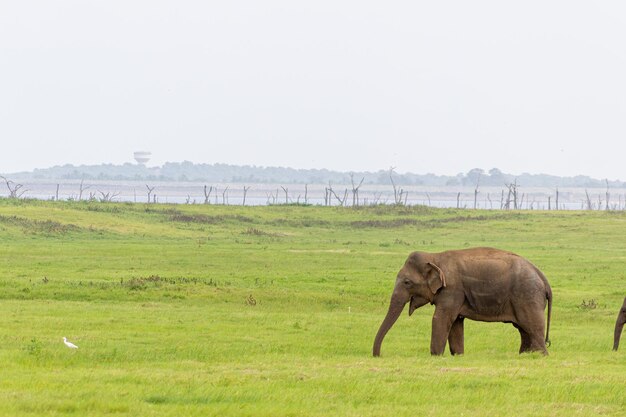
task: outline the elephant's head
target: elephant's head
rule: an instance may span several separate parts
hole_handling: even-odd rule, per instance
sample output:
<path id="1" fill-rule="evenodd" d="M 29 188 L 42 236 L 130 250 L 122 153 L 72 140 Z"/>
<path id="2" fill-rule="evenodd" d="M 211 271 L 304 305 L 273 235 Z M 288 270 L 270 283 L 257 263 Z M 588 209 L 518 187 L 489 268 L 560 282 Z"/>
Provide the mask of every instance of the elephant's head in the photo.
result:
<path id="1" fill-rule="evenodd" d="M 376 335 L 373 347 L 373 356 L 380 356 L 380 347 L 385 336 L 398 318 L 407 303 L 409 303 L 409 316 L 416 309 L 430 302 L 432 303 L 435 296 L 440 289 L 446 286 L 446 281 L 444 273 L 436 263 L 431 254 L 413 252 L 409 257 L 400 271 L 397 276 L 388 311 Z"/>
<path id="2" fill-rule="evenodd" d="M 614 341 L 613 350 L 617 351 L 619 344 L 621 335 L 624 325 L 626 322 L 626 297 L 622 306 L 618 314 L 615 327 L 614 334 Z"/>

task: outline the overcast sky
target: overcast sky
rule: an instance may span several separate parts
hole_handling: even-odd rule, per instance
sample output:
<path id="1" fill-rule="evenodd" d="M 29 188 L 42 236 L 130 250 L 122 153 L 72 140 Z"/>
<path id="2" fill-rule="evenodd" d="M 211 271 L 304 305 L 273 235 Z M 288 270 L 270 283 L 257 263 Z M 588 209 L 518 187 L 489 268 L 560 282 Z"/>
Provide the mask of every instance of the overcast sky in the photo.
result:
<path id="1" fill-rule="evenodd" d="M 7 173 L 68 163 L 77 164 L 122 163 L 132 161 L 133 150 L 152 151 L 152 165 L 173 161 L 323 168 L 346 171 L 387 169 L 393 165 L 400 172 L 454 174 L 478 167 L 486 170 L 495 167 L 510 173 L 586 174 L 594 177 L 626 180 L 626 3 L 622 1 L 372 1 L 354 0 L 276 1 L 40 0 L 0 1 L 0 172 Z"/>

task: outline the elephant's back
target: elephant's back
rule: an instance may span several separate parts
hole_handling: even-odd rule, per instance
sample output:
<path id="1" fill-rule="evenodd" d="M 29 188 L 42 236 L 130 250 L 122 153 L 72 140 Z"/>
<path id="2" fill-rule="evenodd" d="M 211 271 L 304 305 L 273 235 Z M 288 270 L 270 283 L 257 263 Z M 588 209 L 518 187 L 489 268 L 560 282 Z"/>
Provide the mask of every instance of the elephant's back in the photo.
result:
<path id="1" fill-rule="evenodd" d="M 470 248 L 451 250 L 445 251 L 437 254 L 440 258 L 453 259 L 457 259 L 465 261 L 471 261 L 482 262 L 488 259 L 512 262 L 516 260 L 522 260 L 528 262 L 522 257 L 512 252 L 491 247 L 473 247 L 475 248 Z"/>

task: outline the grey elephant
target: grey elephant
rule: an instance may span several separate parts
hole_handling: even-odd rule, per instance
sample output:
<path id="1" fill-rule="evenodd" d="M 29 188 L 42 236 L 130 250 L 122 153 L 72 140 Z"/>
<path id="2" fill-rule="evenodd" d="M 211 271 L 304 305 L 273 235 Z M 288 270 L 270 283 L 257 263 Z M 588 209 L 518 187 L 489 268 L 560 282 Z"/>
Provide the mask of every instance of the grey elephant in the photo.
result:
<path id="1" fill-rule="evenodd" d="M 618 350 L 621 335 L 624 325 L 626 322 L 626 297 L 622 306 L 618 314 L 615 326 L 614 335 L 614 339 L 613 350 L 616 351 Z"/>
<path id="2" fill-rule="evenodd" d="M 464 354 L 464 333 L 463 324 L 465 318 L 478 321 L 511 323 L 519 331 L 521 338 L 520 352 L 538 351 L 547 354 L 546 344 L 549 344 L 549 332 L 552 303 L 552 290 L 544 274 L 529 261 L 513 253 L 493 248 L 473 248 L 461 250 L 454 250 L 438 253 L 416 252 L 411 253 L 397 276 L 387 313 L 375 337 L 372 354 L 379 357 L 382 341 L 409 302 L 409 316 L 418 308 L 428 303 L 435 305 L 435 311 L 432 320 L 432 329 L 430 351 L 432 355 L 443 355 L 447 341 L 452 355 Z M 544 313 L 547 301 L 548 308 L 546 327 Z"/>

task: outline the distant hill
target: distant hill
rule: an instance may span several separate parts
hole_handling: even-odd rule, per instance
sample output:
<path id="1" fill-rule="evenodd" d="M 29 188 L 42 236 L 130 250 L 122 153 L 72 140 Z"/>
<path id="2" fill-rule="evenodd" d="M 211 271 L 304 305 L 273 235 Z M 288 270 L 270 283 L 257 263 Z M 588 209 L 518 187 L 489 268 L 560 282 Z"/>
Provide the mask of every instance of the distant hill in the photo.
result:
<path id="1" fill-rule="evenodd" d="M 169 162 L 160 167 L 149 167 L 128 163 L 121 165 L 108 164 L 75 166 L 70 164 L 43 169 L 36 169 L 31 172 L 4 174 L 13 180 L 32 180 L 36 179 L 57 180 L 94 180 L 185 181 L 215 183 L 268 183 L 329 184 L 350 184 L 352 174 L 357 185 L 363 177 L 365 184 L 390 184 L 390 170 L 381 170 L 374 172 L 342 172 L 323 169 L 298 169 L 282 167 L 273 167 L 243 166 L 223 164 L 195 164 L 184 160 L 184 162 Z M 606 180 L 593 178 L 586 176 L 564 177 L 542 174 L 533 174 L 525 173 L 517 176 L 504 173 L 496 168 L 486 171 L 476 168 L 464 173 L 460 173 L 454 176 L 408 173 L 403 174 L 393 173 L 394 183 L 401 185 L 418 185 L 444 187 L 449 186 L 475 186 L 478 181 L 481 186 L 499 186 L 516 181 L 525 187 L 574 187 L 591 188 L 606 187 Z M 610 188 L 625 188 L 626 183 L 618 180 L 609 181 Z"/>

